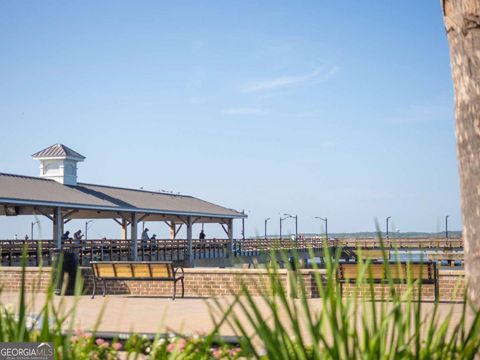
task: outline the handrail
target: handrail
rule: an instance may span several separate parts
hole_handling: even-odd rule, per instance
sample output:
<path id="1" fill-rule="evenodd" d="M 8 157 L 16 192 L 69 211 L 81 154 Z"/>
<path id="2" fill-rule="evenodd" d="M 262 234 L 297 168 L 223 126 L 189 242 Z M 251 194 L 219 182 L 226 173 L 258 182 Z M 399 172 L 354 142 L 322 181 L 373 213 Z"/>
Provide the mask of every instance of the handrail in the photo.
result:
<path id="1" fill-rule="evenodd" d="M 377 239 L 372 238 L 350 239 L 326 239 L 319 237 L 300 237 L 295 241 L 291 239 L 267 238 L 234 239 L 232 243 L 226 238 L 192 239 L 192 250 L 194 259 L 207 259 L 222 258 L 230 256 L 257 256 L 263 252 L 274 250 L 296 250 L 320 249 L 325 246 L 355 249 L 359 247 L 370 249 L 380 248 L 381 242 Z M 108 261 L 118 261 L 130 258 L 132 244 L 130 239 L 89 239 L 87 240 L 68 240 L 62 241 L 62 247 L 67 251 L 74 251 L 78 253 L 80 263 L 86 265 L 93 260 Z M 55 247 L 53 240 L 0 240 L 0 264 L 18 265 L 25 247 L 29 264 L 37 265 L 41 263 L 50 264 L 52 260 L 52 253 Z M 188 248 L 186 239 L 152 239 L 144 240 L 138 239 L 137 244 L 137 253 L 140 260 L 151 261 L 160 260 L 171 261 L 184 260 L 188 258 Z M 462 239 L 458 238 L 443 239 L 437 238 L 407 238 L 398 239 L 390 238 L 383 241 L 384 246 L 391 249 L 431 249 L 458 250 L 463 248 Z"/>

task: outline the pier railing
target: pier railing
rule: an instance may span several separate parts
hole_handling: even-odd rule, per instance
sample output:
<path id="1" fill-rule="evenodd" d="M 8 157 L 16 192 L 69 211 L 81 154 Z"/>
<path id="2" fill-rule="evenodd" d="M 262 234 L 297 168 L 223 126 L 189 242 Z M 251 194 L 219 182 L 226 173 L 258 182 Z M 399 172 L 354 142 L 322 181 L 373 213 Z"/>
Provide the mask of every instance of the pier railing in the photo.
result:
<path id="1" fill-rule="evenodd" d="M 295 248 L 299 250 L 310 248 L 316 249 L 321 248 L 326 245 L 327 247 L 366 248 L 381 248 L 383 243 L 384 248 L 399 249 L 459 249 L 463 248 L 463 240 L 460 238 L 453 238 L 449 239 L 441 238 L 394 238 L 384 239 L 381 241 L 377 238 L 360 238 L 330 239 L 326 240 L 325 238 L 317 237 L 312 237 L 308 238 L 301 238 L 294 240 L 287 238 L 270 238 L 266 239 L 262 238 L 254 239 L 236 240 L 237 250 L 241 253 L 245 252 L 262 251 L 274 249 L 291 249 Z"/>
<path id="2" fill-rule="evenodd" d="M 81 265 L 88 265 L 90 261 L 118 261 L 130 259 L 132 249 L 130 240 L 111 239 L 79 240 L 78 241 L 68 240 L 62 242 L 62 246 L 65 251 L 76 251 Z M 25 250 L 28 266 L 50 265 L 56 252 L 53 240 L 0 240 L 0 264 L 10 266 L 20 265 L 23 252 Z M 188 248 L 186 239 L 154 239 L 150 240 L 138 240 L 137 247 L 137 254 L 140 261 L 181 261 L 188 258 Z M 209 259 L 227 257 L 229 246 L 229 239 L 207 239 L 203 240 L 193 239 L 192 244 L 192 251 L 194 259 Z"/>
<path id="3" fill-rule="evenodd" d="M 398 249 L 406 248 L 431 249 L 436 248 L 440 249 L 449 248 L 463 248 L 463 240 L 459 238 L 385 238 L 382 241 L 384 247 L 389 248 L 400 248 Z M 377 238 L 347 238 L 345 239 L 329 239 L 329 246 L 337 246 L 357 248 L 357 247 L 370 248 L 377 248 L 381 247 L 381 241 Z"/>
<path id="4" fill-rule="evenodd" d="M 236 257 L 256 256 L 272 250 L 293 250 L 304 251 L 310 248 L 319 250 L 325 246 L 331 247 L 354 248 L 380 248 L 381 244 L 379 240 L 371 238 L 355 239 L 328 239 L 317 237 L 305 238 L 301 237 L 296 240 L 288 239 L 271 238 L 265 239 L 261 238 L 253 239 L 235 240 L 230 244 L 229 239 L 193 239 L 192 244 L 192 255 L 194 259 L 210 259 L 223 258 L 231 256 Z M 62 242 L 63 249 L 77 252 L 81 265 L 88 265 L 91 260 L 104 261 L 115 261 L 126 260 L 131 258 L 131 240 L 108 239 L 76 241 L 70 240 Z M 50 265 L 55 252 L 53 240 L 0 240 L 0 264 L 11 266 L 20 265 L 22 251 L 26 251 L 28 266 Z M 138 258 L 145 261 L 166 260 L 179 261 L 188 259 L 188 245 L 186 239 L 153 239 L 149 240 L 138 240 L 137 247 Z M 463 246 L 462 239 L 458 238 L 447 239 L 433 238 L 409 238 L 395 239 L 391 238 L 382 240 L 385 247 L 395 249 L 422 249 L 461 250 Z"/>

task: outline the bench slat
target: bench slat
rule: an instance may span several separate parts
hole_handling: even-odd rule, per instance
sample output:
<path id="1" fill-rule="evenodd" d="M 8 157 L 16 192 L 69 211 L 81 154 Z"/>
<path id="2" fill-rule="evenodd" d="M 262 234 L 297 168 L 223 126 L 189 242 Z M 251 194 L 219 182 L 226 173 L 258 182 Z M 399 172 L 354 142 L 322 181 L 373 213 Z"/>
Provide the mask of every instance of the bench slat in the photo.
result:
<path id="1" fill-rule="evenodd" d="M 152 274 L 153 277 L 165 277 L 172 278 L 173 276 L 173 267 L 171 266 L 166 266 L 166 264 L 150 264 L 150 267 Z"/>
<path id="2" fill-rule="evenodd" d="M 151 278 L 152 276 L 149 264 L 133 264 L 132 263 L 133 277 L 137 278 L 141 277 L 142 278 Z"/>

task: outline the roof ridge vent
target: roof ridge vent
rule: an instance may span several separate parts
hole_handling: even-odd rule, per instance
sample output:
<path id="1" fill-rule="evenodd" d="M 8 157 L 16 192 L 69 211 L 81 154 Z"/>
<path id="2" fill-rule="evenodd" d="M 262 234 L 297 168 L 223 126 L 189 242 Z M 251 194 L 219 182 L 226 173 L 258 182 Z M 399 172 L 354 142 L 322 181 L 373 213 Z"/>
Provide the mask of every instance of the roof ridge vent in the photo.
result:
<path id="1" fill-rule="evenodd" d="M 32 155 L 32 158 L 40 161 L 40 177 L 54 180 L 60 183 L 67 185 L 76 186 L 77 184 L 77 163 L 83 161 L 85 157 L 72 149 L 62 144 L 57 143 L 38 152 Z"/>

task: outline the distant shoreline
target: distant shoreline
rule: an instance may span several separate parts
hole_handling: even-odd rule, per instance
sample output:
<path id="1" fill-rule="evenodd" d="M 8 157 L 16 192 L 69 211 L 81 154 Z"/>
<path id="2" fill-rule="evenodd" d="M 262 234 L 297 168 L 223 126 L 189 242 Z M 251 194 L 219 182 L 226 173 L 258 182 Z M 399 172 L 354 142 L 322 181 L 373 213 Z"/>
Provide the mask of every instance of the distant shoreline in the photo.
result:
<path id="1" fill-rule="evenodd" d="M 445 237 L 445 231 L 441 231 L 439 232 L 392 232 L 388 235 L 392 238 L 416 238 L 420 237 L 429 238 L 434 238 Z M 339 238 L 376 238 L 380 235 L 385 237 L 385 232 L 352 232 L 350 233 L 328 233 L 328 237 Z M 457 238 L 462 237 L 462 231 L 449 231 L 448 233 L 450 238 Z M 307 237 L 321 236 L 325 236 L 325 233 L 300 233 L 298 234 Z M 266 237 L 278 237 L 278 234 L 270 234 Z M 283 234 L 284 237 L 290 236 L 295 234 Z M 256 238 L 262 238 L 265 236 L 256 236 Z"/>

